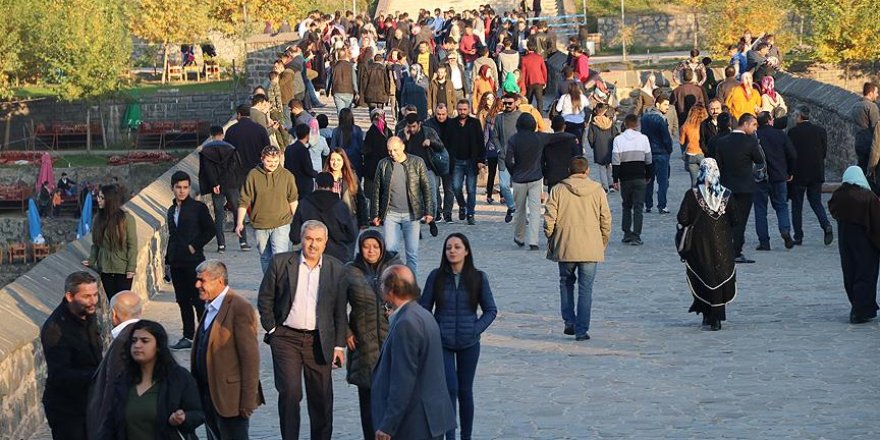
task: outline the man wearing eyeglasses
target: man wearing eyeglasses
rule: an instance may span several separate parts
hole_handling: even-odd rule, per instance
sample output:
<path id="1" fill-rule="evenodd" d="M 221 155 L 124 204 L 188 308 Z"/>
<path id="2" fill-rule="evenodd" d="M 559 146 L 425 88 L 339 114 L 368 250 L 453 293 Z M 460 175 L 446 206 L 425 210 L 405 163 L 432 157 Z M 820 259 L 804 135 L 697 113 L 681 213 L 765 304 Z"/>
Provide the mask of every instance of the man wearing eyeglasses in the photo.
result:
<path id="1" fill-rule="evenodd" d="M 508 208 L 505 217 L 505 222 L 510 223 L 516 210 L 514 197 L 511 190 L 511 179 L 505 163 L 505 158 L 508 140 L 516 131 L 516 122 L 522 112 L 518 110 L 518 95 L 511 93 L 507 93 L 501 98 L 502 106 L 502 110 L 496 117 L 490 140 L 492 147 L 496 148 L 498 156 L 499 182 L 501 196 Z M 495 182 L 489 182 L 490 188 Z"/>
<path id="2" fill-rule="evenodd" d="M 235 233 L 242 238 L 245 234 L 243 219 L 250 207 L 251 224 L 254 229 L 263 273 L 267 270 L 273 255 L 289 251 L 290 245 L 289 234 L 290 224 L 297 207 L 298 193 L 293 175 L 287 170 L 280 166 L 281 152 L 277 147 L 269 146 L 263 149 L 261 155 L 261 165 L 250 171 L 241 189 L 241 193 L 237 210 Z"/>

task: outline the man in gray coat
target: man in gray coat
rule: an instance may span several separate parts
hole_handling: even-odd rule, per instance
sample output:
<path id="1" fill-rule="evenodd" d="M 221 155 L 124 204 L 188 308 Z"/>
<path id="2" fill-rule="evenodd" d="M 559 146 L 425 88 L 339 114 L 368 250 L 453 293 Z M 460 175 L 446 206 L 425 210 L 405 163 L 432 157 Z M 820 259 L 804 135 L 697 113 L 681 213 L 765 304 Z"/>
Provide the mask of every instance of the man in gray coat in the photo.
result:
<path id="1" fill-rule="evenodd" d="M 415 301 L 421 294 L 412 272 L 406 266 L 394 265 L 385 270 L 382 276 L 382 293 L 384 300 L 393 307 L 389 321 L 389 331 L 373 375 L 371 402 L 373 425 L 377 429 L 375 439 L 380 440 L 403 439 L 412 440 L 441 439 L 446 432 L 456 427 L 454 411 L 448 393 L 444 370 L 440 330 L 433 316 Z"/>

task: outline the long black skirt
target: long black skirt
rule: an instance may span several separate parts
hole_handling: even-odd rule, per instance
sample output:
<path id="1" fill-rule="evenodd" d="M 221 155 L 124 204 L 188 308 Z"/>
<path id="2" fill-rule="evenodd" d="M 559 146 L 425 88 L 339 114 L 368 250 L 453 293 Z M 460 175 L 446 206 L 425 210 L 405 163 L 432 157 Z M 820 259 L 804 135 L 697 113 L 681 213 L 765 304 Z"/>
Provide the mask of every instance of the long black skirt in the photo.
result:
<path id="1" fill-rule="evenodd" d="M 857 318 L 872 318 L 877 316 L 878 307 L 877 300 L 877 292 L 878 274 L 880 274 L 880 252 L 872 243 L 866 232 L 864 227 L 856 224 L 838 221 L 838 244 L 845 290 L 852 307 L 850 314 Z"/>

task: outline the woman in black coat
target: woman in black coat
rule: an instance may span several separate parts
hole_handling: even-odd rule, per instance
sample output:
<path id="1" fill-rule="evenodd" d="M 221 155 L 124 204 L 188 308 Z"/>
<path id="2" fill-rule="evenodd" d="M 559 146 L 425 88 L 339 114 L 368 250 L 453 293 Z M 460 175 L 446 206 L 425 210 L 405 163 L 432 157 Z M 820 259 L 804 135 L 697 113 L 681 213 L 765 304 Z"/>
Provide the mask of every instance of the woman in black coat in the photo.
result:
<path id="1" fill-rule="evenodd" d="M 606 104 L 598 103 L 593 111 L 593 115 L 587 129 L 587 136 L 588 142 L 593 150 L 594 156 L 594 161 L 599 167 L 599 176 L 600 182 L 606 191 L 613 190 L 610 185 L 613 183 L 611 161 L 611 156 L 613 143 L 613 139 L 620 133 L 614 122 L 612 116 L 607 115 L 609 107 Z"/>
<path id="2" fill-rule="evenodd" d="M 114 404 L 97 437 L 103 440 L 175 440 L 195 438 L 195 429 L 205 421 L 195 380 L 188 371 L 176 363 L 169 349 L 167 333 L 161 325 L 153 321 L 142 320 L 130 325 L 133 329 L 131 339 L 126 342 L 126 352 L 129 356 L 126 372 L 114 385 Z"/>
<path id="3" fill-rule="evenodd" d="M 880 201 L 872 191 L 863 172 L 859 167 L 851 166 L 844 172 L 842 185 L 833 194 L 828 204 L 831 215 L 838 222 L 838 244 L 845 289 L 851 305 L 850 322 L 854 324 L 867 323 L 877 316 L 878 305 L 876 300 L 877 292 L 878 268 L 880 264 Z"/>
<path id="4" fill-rule="evenodd" d="M 346 339 L 348 348 L 347 381 L 358 388 L 362 429 L 365 440 L 372 440 L 375 436 L 375 430 L 372 425 L 370 399 L 372 372 L 378 361 L 380 349 L 388 333 L 388 319 L 381 294 L 380 276 L 387 267 L 402 263 L 396 252 L 387 252 L 382 234 L 375 230 L 366 230 L 360 237 L 358 245 L 359 252 L 354 261 L 348 264 L 348 302 L 351 308 L 349 316 L 349 333 Z"/>
<path id="5" fill-rule="evenodd" d="M 731 236 L 731 221 L 728 217 L 737 211 L 732 207 L 731 191 L 720 184 L 720 175 L 717 164 L 714 159 L 704 159 L 700 165 L 700 172 L 695 186 L 686 192 L 678 214 L 678 223 L 683 227 L 692 226 L 690 250 L 685 259 L 687 281 L 693 296 L 693 303 L 688 311 L 703 315 L 703 326 L 709 325 L 712 331 L 721 329 L 721 321 L 726 320 L 725 305 L 736 297 L 736 273 Z"/>

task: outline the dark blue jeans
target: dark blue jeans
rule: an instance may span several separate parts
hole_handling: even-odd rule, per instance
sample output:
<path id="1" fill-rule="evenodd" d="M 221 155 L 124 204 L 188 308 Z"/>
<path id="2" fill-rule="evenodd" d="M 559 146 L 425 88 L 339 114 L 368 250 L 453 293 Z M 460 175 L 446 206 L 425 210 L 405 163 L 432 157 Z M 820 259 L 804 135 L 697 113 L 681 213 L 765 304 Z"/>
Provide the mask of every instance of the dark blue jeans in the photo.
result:
<path id="1" fill-rule="evenodd" d="M 592 288 L 597 266 L 596 262 L 559 262 L 560 291 L 561 313 L 565 324 L 575 326 L 575 336 L 583 336 L 589 331 L 592 297 Z M 574 300 L 574 291 L 575 281 L 578 285 L 578 294 L 576 310 Z"/>
<path id="2" fill-rule="evenodd" d="M 470 440 L 473 427 L 474 409 L 473 385 L 480 352 L 480 342 L 472 346 L 459 350 L 443 349 L 445 372 L 448 388 L 454 411 L 458 406 L 462 440 Z M 455 428 L 446 433 L 446 440 L 455 440 Z"/>
<path id="3" fill-rule="evenodd" d="M 791 211 L 793 235 L 794 240 L 801 240 L 803 237 L 803 231 L 802 227 L 803 221 L 802 217 L 805 192 L 808 201 L 820 225 L 823 229 L 823 231 L 831 226 L 821 199 L 821 194 L 822 182 L 809 184 L 805 186 L 794 184 L 791 187 L 792 192 L 791 197 Z"/>
<path id="4" fill-rule="evenodd" d="M 459 208 L 466 206 L 467 215 L 473 216 L 475 212 L 476 198 L 476 164 L 474 160 L 468 159 L 465 160 L 453 159 L 452 182 L 453 189 Z M 467 198 L 466 202 L 463 192 L 463 187 L 465 178 L 467 181 Z"/>
<path id="5" fill-rule="evenodd" d="M 781 234 L 789 234 L 791 228 L 790 223 L 789 210 L 787 202 L 787 182 L 770 183 L 765 181 L 757 183 L 757 188 L 754 195 L 755 225 L 760 244 L 765 245 L 769 245 L 769 237 L 767 216 L 768 212 L 768 198 L 776 214 L 778 227 Z"/>
<path id="6" fill-rule="evenodd" d="M 653 201 L 654 183 L 657 182 L 657 209 L 665 209 L 667 206 L 667 192 L 669 184 L 670 167 L 669 163 L 670 159 L 670 154 L 652 154 L 653 172 L 651 179 L 647 184 L 645 195 L 645 208 L 650 209 L 654 206 Z"/>

